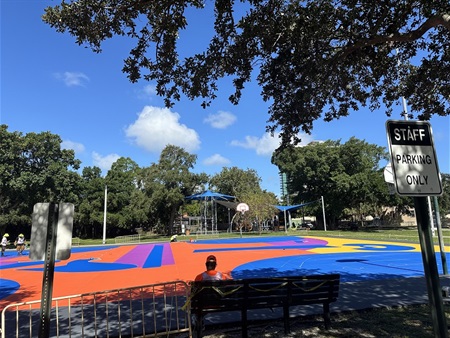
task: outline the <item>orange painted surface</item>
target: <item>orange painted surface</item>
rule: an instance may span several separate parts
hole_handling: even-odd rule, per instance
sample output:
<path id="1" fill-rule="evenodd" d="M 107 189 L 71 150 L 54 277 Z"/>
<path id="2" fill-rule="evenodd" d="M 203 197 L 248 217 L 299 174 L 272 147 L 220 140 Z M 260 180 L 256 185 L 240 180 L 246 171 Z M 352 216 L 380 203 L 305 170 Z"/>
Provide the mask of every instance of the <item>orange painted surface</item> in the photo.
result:
<path id="1" fill-rule="evenodd" d="M 207 256 L 213 254 L 217 259 L 217 270 L 236 278 L 266 277 L 271 275 L 337 273 L 341 273 L 341 281 L 355 281 L 367 279 L 409 277 L 423 275 L 423 266 L 419 246 L 415 244 L 392 242 L 355 240 L 340 238 L 330 238 L 291 236 L 283 237 L 253 237 L 238 239 L 212 239 L 195 242 L 186 241 L 158 243 L 147 243 L 117 246 L 74 247 L 68 260 L 56 262 L 52 298 L 140 286 L 171 281 L 192 281 L 196 275 L 205 270 L 205 261 Z M 43 282 L 44 262 L 31 261 L 27 255 L 20 256 L 14 251 L 8 251 L 5 257 L 0 257 L 0 309 L 11 303 L 40 300 Z"/>
<path id="2" fill-rule="evenodd" d="M 194 279 L 197 274 L 205 270 L 205 258 L 212 253 L 217 257 L 218 264 L 217 269 L 228 275 L 235 267 L 248 262 L 275 257 L 289 256 L 295 254 L 308 254 L 307 250 L 299 249 L 281 250 L 264 250 L 259 248 L 268 245 L 264 243 L 224 244 L 208 243 L 173 242 L 163 244 L 170 247 L 173 258 L 173 264 L 163 264 L 158 267 L 149 267 L 145 268 L 136 266 L 122 270 L 112 269 L 101 269 L 93 271 L 75 271 L 71 268 L 71 264 L 83 262 L 87 266 L 94 266 L 98 264 L 113 264 L 138 246 L 147 244 L 112 246 L 103 250 L 91 251 L 87 248 L 81 252 L 76 252 L 77 248 L 73 248 L 73 252 L 68 260 L 56 262 L 53 287 L 53 298 L 58 297 L 92 292 L 102 290 L 109 290 L 177 280 L 190 281 Z M 2 257 L 1 264 L 1 281 L 6 280 L 17 282 L 20 286 L 14 293 L 0 300 L 0 309 L 10 303 L 40 300 L 43 282 L 43 272 L 44 264 L 30 265 L 40 262 L 31 262 L 27 255 L 19 256 L 14 252 L 10 252 L 7 257 Z M 67 272 L 57 270 L 60 268 L 66 268 Z M 212 252 L 197 252 L 202 250 L 210 251 Z M 250 246 L 253 250 L 247 250 Z M 219 251 L 229 249 L 231 251 Z"/>

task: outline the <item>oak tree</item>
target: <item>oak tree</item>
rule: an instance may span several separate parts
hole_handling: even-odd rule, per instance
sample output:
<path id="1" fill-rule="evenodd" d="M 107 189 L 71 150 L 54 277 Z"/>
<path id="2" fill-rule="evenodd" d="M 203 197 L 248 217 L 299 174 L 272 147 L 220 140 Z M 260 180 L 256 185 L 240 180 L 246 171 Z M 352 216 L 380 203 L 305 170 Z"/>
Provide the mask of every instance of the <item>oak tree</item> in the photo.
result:
<path id="1" fill-rule="evenodd" d="M 192 172 L 198 156 L 186 152 L 183 148 L 172 145 L 168 145 L 162 150 L 158 163 L 154 163 L 150 166 L 143 169 L 142 177 L 143 190 L 150 200 L 152 215 L 148 215 L 149 219 L 155 221 L 153 225 L 160 231 L 170 235 L 172 234 L 174 222 L 186 197 L 192 195 L 196 189 L 207 181 L 207 175 L 203 173 L 198 174 Z"/>
<path id="2" fill-rule="evenodd" d="M 445 116 L 450 114 L 449 100 L 450 94 L 450 2 L 441 0 L 378 1 L 366 0 L 310 0 L 302 1 L 280 0 L 217 0 L 210 2 L 203 0 L 71 0 L 46 9 L 42 19 L 58 32 L 67 32 L 75 37 L 76 43 L 90 47 L 94 52 L 101 52 L 103 42 L 115 36 L 124 36 L 134 40 L 135 44 L 124 61 L 123 71 L 133 83 L 142 79 L 156 82 L 157 93 L 163 97 L 167 106 L 171 106 L 184 95 L 190 99 L 202 98 L 204 107 L 217 97 L 219 79 L 230 76 L 235 87 L 229 98 L 232 103 L 237 104 L 247 83 L 255 79 L 261 87 L 262 98 L 270 103 L 267 130 L 273 132 L 280 129 L 284 144 L 289 144 L 299 131 L 311 132 L 314 121 L 320 118 L 329 121 L 342 117 L 366 105 L 372 110 L 384 109 L 389 117 L 402 96 L 409 102 L 411 118 L 428 119 L 434 114 Z M 213 4 L 214 22 L 202 31 L 213 33 L 202 51 L 185 57 L 181 47 L 195 37 L 183 35 L 191 20 L 199 21 L 199 17 L 206 18 L 212 11 Z"/>
<path id="3" fill-rule="evenodd" d="M 272 163 L 278 166 L 279 170 L 288 176 L 288 191 L 292 196 L 292 204 L 299 204 L 319 200 L 323 196 L 326 204 L 327 220 L 333 224 L 344 215 L 344 209 L 364 210 L 373 214 L 378 208 L 389 203 L 384 196 L 388 196 L 388 190 L 383 178 L 380 168 L 380 161 L 388 157 L 384 148 L 355 138 L 350 138 L 344 145 L 339 141 L 333 141 L 329 140 L 322 143 L 316 143 L 301 147 L 289 147 L 275 152 L 272 158 Z M 320 206 L 318 207 L 317 215 L 321 214 Z"/>
<path id="4" fill-rule="evenodd" d="M 8 225 L 13 233 L 24 232 L 29 235 L 31 227 L 31 215 L 35 204 L 41 202 L 67 202 L 77 204 L 81 188 L 81 179 L 76 171 L 79 167 L 81 162 L 76 158 L 73 150 L 62 149 L 60 136 L 47 132 L 21 134 L 17 131 L 9 132 L 7 125 L 0 125 L 0 231 L 4 231 Z"/>

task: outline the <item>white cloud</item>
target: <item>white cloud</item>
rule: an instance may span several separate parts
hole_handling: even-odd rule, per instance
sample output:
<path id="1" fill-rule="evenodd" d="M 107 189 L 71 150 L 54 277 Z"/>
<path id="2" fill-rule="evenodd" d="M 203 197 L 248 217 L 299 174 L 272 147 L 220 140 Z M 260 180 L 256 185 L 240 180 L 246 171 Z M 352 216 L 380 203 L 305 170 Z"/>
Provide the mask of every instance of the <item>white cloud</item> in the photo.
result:
<path id="1" fill-rule="evenodd" d="M 236 140 L 232 140 L 231 145 L 241 147 L 247 149 L 254 149 L 258 155 L 267 156 L 271 156 L 274 150 L 279 146 L 280 142 L 279 133 L 276 133 L 273 137 L 268 133 L 266 133 L 260 138 L 253 136 L 246 136 L 244 142 Z"/>
<path id="2" fill-rule="evenodd" d="M 254 149 L 257 155 L 266 156 L 271 156 L 275 149 L 278 148 L 281 142 L 280 133 L 275 133 L 273 137 L 270 133 L 266 133 L 260 138 L 253 136 L 246 136 L 244 141 L 233 140 L 230 145 L 241 147 L 247 149 Z M 308 135 L 304 134 L 300 137 L 303 141 L 298 146 L 303 146 L 307 144 L 312 141 L 312 137 Z"/>
<path id="3" fill-rule="evenodd" d="M 140 90 L 139 90 L 137 94 L 140 99 L 151 99 L 156 96 L 157 96 L 156 86 L 154 85 L 150 85 L 150 84 L 145 86 Z"/>
<path id="4" fill-rule="evenodd" d="M 69 87 L 74 86 L 84 86 L 85 82 L 89 81 L 89 77 L 84 74 L 85 73 L 77 72 L 66 72 L 62 73 L 56 73 L 55 76 L 58 80 L 62 80 L 65 84 L 65 85 Z"/>
<path id="5" fill-rule="evenodd" d="M 151 152 L 160 152 L 166 146 L 170 144 L 183 148 L 188 152 L 192 152 L 198 150 L 200 146 L 199 134 L 194 130 L 179 122 L 180 115 L 165 108 L 149 106 L 145 106 L 138 116 L 137 120 L 132 124 L 125 128 L 126 137 L 133 139 L 137 145 Z"/>
<path id="6" fill-rule="evenodd" d="M 207 158 L 203 161 L 203 164 L 210 166 L 225 166 L 229 164 L 230 162 L 230 160 L 224 157 L 219 154 L 215 154 Z"/>
<path id="7" fill-rule="evenodd" d="M 64 149 L 70 149 L 74 150 L 76 154 L 83 153 L 85 149 L 85 148 L 83 144 L 75 142 L 68 140 L 66 140 L 61 143 L 61 148 Z"/>
<path id="8" fill-rule="evenodd" d="M 93 165 L 98 167 L 103 170 L 102 171 L 109 171 L 113 163 L 117 161 L 120 157 L 119 155 L 115 154 L 111 154 L 104 156 L 102 156 L 96 152 L 92 152 L 93 164 Z"/>
<path id="9" fill-rule="evenodd" d="M 218 111 L 218 113 L 217 114 L 213 114 L 207 115 L 209 116 L 204 119 L 204 122 L 210 124 L 213 128 L 220 129 L 224 129 L 233 124 L 236 120 L 236 116 L 229 112 L 223 111 Z"/>
<path id="10" fill-rule="evenodd" d="M 156 95 L 157 91 L 156 93 L 156 86 L 152 85 L 146 85 L 143 90 L 148 96 L 152 96 Z"/>

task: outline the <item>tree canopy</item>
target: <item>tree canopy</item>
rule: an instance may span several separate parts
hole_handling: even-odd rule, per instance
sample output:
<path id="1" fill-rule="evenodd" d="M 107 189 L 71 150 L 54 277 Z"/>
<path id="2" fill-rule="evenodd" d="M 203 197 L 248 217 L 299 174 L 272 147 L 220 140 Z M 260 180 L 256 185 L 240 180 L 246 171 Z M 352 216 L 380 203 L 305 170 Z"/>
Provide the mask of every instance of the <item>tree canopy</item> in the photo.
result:
<path id="1" fill-rule="evenodd" d="M 260 185 L 261 179 L 255 170 L 251 169 L 244 170 L 237 167 L 224 167 L 220 172 L 212 176 L 209 183 L 212 189 L 221 193 L 233 196 L 242 201 L 245 194 L 262 192 Z"/>
<path id="2" fill-rule="evenodd" d="M 284 144 L 289 144 L 299 131 L 311 132 L 315 120 L 323 118 L 326 122 L 342 117 L 365 106 L 377 111 L 384 103 L 386 115 L 390 115 L 402 96 L 410 105 L 410 118 L 428 119 L 435 114 L 445 116 L 450 114 L 450 3 L 445 1 L 416 0 L 412 1 L 330 0 L 289 1 L 285 0 L 214 0 L 214 22 L 212 27 L 204 27 L 214 33 L 202 52 L 184 57 L 180 51 L 182 32 L 188 29 L 190 19 L 198 21 L 198 17 L 210 9 L 210 3 L 203 0 L 181 0 L 176 2 L 164 0 L 77 0 L 66 1 L 45 10 L 43 20 L 59 32 L 67 32 L 74 36 L 78 44 L 87 46 L 100 53 L 103 41 L 116 36 L 126 36 L 135 40 L 135 45 L 125 59 L 123 71 L 133 83 L 142 79 L 156 82 L 157 93 L 165 98 L 166 106 L 170 107 L 184 95 L 190 99 L 202 98 L 204 107 L 217 97 L 218 79 L 232 77 L 234 89 L 229 98 L 234 105 L 239 102 L 245 85 L 256 77 L 263 99 L 271 103 L 267 130 L 273 132 L 280 129 Z"/>
<path id="3" fill-rule="evenodd" d="M 388 193 L 388 189 L 383 177 L 383 173 L 379 166 L 380 161 L 387 158 L 387 154 L 385 148 L 354 138 L 352 138 L 342 145 L 340 141 L 328 141 L 321 143 L 317 143 L 302 147 L 289 147 L 275 152 L 272 158 L 272 162 L 279 167 L 280 171 L 287 174 L 288 180 L 288 191 L 292 196 L 293 205 L 320 199 L 322 195 L 326 203 L 327 218 L 333 223 L 344 216 L 347 210 L 354 214 L 362 214 L 376 216 L 382 216 L 381 208 L 393 205 L 398 206 L 404 203 Z"/>
<path id="4" fill-rule="evenodd" d="M 7 224 L 14 224 L 21 227 L 29 225 L 30 219 L 34 204 L 40 202 L 51 202 L 64 201 L 77 203 L 80 190 L 81 179 L 74 170 L 79 169 L 80 161 L 75 159 L 73 150 L 61 149 L 61 137 L 47 132 L 22 134 L 18 132 L 9 132 L 6 125 L 0 125 L 0 229 L 4 229 Z"/>
<path id="5" fill-rule="evenodd" d="M 143 175 L 143 185 L 146 195 L 150 197 L 153 205 L 153 212 L 160 222 L 156 224 L 163 228 L 162 230 L 170 236 L 172 233 L 172 227 L 178 212 L 184 201 L 186 196 L 193 194 L 197 187 L 201 186 L 208 181 L 208 176 L 204 173 L 197 174 L 189 171 L 193 169 L 197 159 L 196 155 L 190 154 L 178 146 L 168 145 L 161 151 L 159 162 L 145 169 Z"/>
<path id="6" fill-rule="evenodd" d="M 261 189 L 259 176 L 254 169 L 223 168 L 221 172 L 212 176 L 192 171 L 197 157 L 176 146 L 168 145 L 162 151 L 158 162 L 142 168 L 130 158 L 120 157 L 103 176 L 99 167 L 84 167 L 81 174 L 77 171 L 81 165 L 72 150 L 61 149 L 61 137 L 47 132 L 22 134 L 18 132 L 9 132 L 7 125 L 0 125 L 0 234 L 6 230 L 12 234 L 25 233 L 27 238 L 31 229 L 31 216 L 34 204 L 40 202 L 66 202 L 75 204 L 74 227 L 74 236 L 85 238 L 100 238 L 103 231 L 105 196 L 105 187 L 107 187 L 107 237 L 114 237 L 119 235 L 151 230 L 164 234 L 170 234 L 176 218 L 186 212 L 191 216 L 202 216 L 202 209 L 199 202 L 186 203 L 185 197 L 204 190 L 206 186 L 213 190 L 237 197 L 237 201 L 246 203 L 251 207 L 242 219 L 249 225 L 261 224 L 278 212 L 272 206 L 278 204 L 275 194 Z M 395 206 L 398 210 L 412 203 L 410 199 L 389 194 L 378 162 L 386 156 L 384 148 L 353 138 L 343 144 L 338 141 L 328 141 L 305 146 L 280 149 L 273 154 L 272 161 L 289 177 L 288 188 L 293 204 L 314 201 L 324 196 L 327 207 L 327 221 L 347 215 L 381 215 L 381 209 L 387 206 Z M 442 217 L 450 212 L 450 174 L 443 174 L 444 195 L 438 199 Z M 229 213 L 223 208 L 218 208 L 218 223 L 229 223 Z M 311 208 L 307 211 L 320 217 L 322 210 Z"/>
<path id="7" fill-rule="evenodd" d="M 222 171 L 212 176 L 209 181 L 210 188 L 221 193 L 228 195 L 235 196 L 238 202 L 244 202 L 249 205 L 249 210 L 241 220 L 245 219 L 247 223 L 254 222 L 260 224 L 267 219 L 271 219 L 277 214 L 277 210 L 273 206 L 277 204 L 278 202 L 275 194 L 261 189 L 260 185 L 261 179 L 256 171 L 252 169 L 243 170 L 237 167 L 223 167 Z M 218 219 L 227 220 L 226 216 L 223 210 L 218 212 Z"/>

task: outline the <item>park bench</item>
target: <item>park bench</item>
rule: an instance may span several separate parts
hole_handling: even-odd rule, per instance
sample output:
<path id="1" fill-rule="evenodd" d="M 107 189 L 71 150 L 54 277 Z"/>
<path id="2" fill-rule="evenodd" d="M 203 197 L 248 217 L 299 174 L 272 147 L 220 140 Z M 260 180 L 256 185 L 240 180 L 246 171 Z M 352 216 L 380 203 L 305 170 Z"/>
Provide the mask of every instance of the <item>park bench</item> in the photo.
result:
<path id="1" fill-rule="evenodd" d="M 295 276 L 272 278 L 264 278 L 212 281 L 197 281 L 191 283 L 191 293 L 189 301 L 190 309 L 195 318 L 196 323 L 195 328 L 198 337 L 202 337 L 202 318 L 209 313 L 217 312 L 236 311 L 241 311 L 242 337 L 248 337 L 247 330 L 248 325 L 247 314 L 248 310 L 283 307 L 284 330 L 287 335 L 290 331 L 289 310 L 291 306 L 322 304 L 325 328 L 330 329 L 330 303 L 336 301 L 338 297 L 340 278 L 340 274 L 329 274 L 327 275 Z"/>

